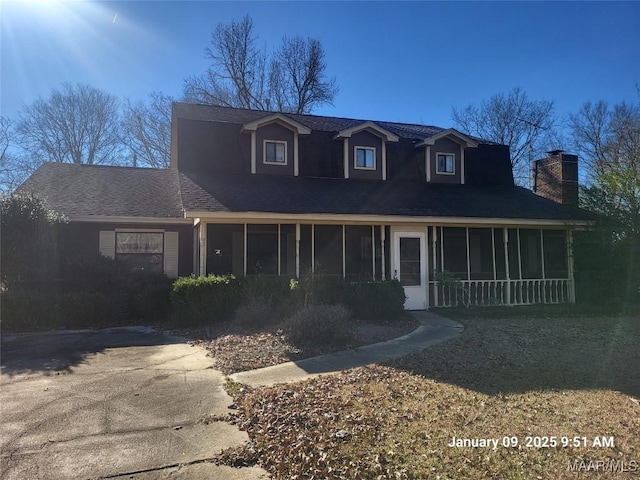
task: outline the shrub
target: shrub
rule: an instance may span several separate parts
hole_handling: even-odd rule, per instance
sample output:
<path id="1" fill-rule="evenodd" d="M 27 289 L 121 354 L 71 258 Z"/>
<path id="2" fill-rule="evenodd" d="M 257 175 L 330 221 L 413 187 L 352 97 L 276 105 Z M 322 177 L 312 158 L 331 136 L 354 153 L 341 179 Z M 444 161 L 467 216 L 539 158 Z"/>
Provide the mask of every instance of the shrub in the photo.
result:
<path id="1" fill-rule="evenodd" d="M 290 281 L 287 277 L 279 276 L 253 275 L 245 278 L 243 282 L 243 297 L 247 303 L 254 299 L 259 299 L 268 301 L 274 307 L 278 307 L 289 300 L 291 296 Z"/>
<path id="2" fill-rule="evenodd" d="M 349 287 L 348 297 L 346 300 L 347 306 L 354 317 L 365 320 L 391 320 L 401 318 L 404 314 L 405 293 L 403 288 L 399 281 L 395 280 L 390 281 L 370 282 L 352 283 Z"/>
<path id="3" fill-rule="evenodd" d="M 181 325 L 192 325 L 215 321 L 217 322 L 226 319 L 237 306 L 241 298 L 241 286 L 234 276 L 219 276 L 209 275 L 207 276 L 178 278 L 173 284 L 171 294 L 172 321 Z"/>
<path id="4" fill-rule="evenodd" d="M 72 292 L 102 293 L 113 299 L 116 317 L 132 320 L 163 320 L 168 318 L 170 310 L 170 297 L 172 285 L 172 281 L 163 274 L 155 272 L 132 271 L 127 264 L 107 257 L 98 257 L 94 259 L 84 259 L 65 266 L 60 284 L 63 291 Z"/>
<path id="5" fill-rule="evenodd" d="M 163 275 L 155 274 L 148 277 L 138 277 L 135 279 L 138 285 L 134 285 L 129 296 L 131 307 L 130 317 L 136 319 L 158 321 L 168 320 L 170 316 L 171 308 L 170 298 L 172 290 L 172 280 Z"/>
<path id="6" fill-rule="evenodd" d="M 113 323 L 116 318 L 112 300 L 106 295 L 102 293 L 70 293 L 47 291 L 39 291 L 20 289 L 2 292 L 1 296 L 2 308 L 2 331 L 22 331 L 83 328 L 102 326 Z"/>
<path id="7" fill-rule="evenodd" d="M 254 329 L 261 329 L 273 323 L 278 319 L 269 299 L 254 298 L 248 300 L 248 303 L 246 303 L 237 308 L 233 316 L 233 324 Z"/>
<path id="8" fill-rule="evenodd" d="M 50 209 L 44 200 L 32 194 L 14 194 L 0 199 L 0 261 L 2 265 L 2 281 L 8 286 L 16 286 L 25 281 L 36 281 L 53 277 L 57 274 L 58 264 L 58 252 L 57 245 L 59 230 L 59 225 L 65 223 L 66 219 L 61 215 Z"/>
<path id="9" fill-rule="evenodd" d="M 333 305 L 340 304 L 345 305 L 354 317 L 366 320 L 391 320 L 403 316 L 405 297 L 404 290 L 399 281 L 395 280 L 367 282 L 350 282 L 339 278 L 308 275 L 301 278 L 297 285 L 296 296 L 298 305 L 325 304 Z"/>
<path id="10" fill-rule="evenodd" d="M 352 339 L 352 334 L 349 310 L 342 305 L 309 305 L 302 308 L 286 320 L 284 330 L 289 341 L 298 346 L 305 347 L 336 345 L 344 345 Z"/>

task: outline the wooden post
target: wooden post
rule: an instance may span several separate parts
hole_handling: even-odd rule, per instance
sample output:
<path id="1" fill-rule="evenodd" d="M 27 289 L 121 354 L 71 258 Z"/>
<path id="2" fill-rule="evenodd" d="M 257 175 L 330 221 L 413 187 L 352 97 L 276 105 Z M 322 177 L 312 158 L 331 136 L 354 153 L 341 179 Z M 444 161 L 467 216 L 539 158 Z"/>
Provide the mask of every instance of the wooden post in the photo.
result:
<path id="1" fill-rule="evenodd" d="M 277 250 L 278 248 L 277 257 L 278 262 L 277 273 L 279 277 L 281 274 L 281 224 L 277 224 L 277 237 L 278 235 L 277 244 Z"/>
<path id="2" fill-rule="evenodd" d="M 575 292 L 574 267 L 573 239 L 573 231 L 569 229 L 567 231 L 567 257 L 568 265 L 569 287 L 569 299 L 570 303 L 576 303 Z"/>
<path id="3" fill-rule="evenodd" d="M 381 224 L 380 228 L 381 232 L 380 240 L 381 252 L 381 278 L 384 282 L 386 279 L 386 268 L 385 241 L 386 237 L 385 226 Z"/>
<path id="4" fill-rule="evenodd" d="M 503 242 L 505 261 L 505 272 L 507 284 L 506 297 L 506 304 L 511 306 L 511 284 L 509 262 L 508 235 L 508 228 L 504 227 L 503 230 Z"/>
<path id="5" fill-rule="evenodd" d="M 296 222 L 295 235 L 296 263 L 296 278 L 300 278 L 300 224 Z"/>
<path id="6" fill-rule="evenodd" d="M 247 275 L 247 248 L 248 250 L 247 243 L 247 225 L 245 222 L 243 232 L 243 267 L 244 277 L 248 276 Z"/>
<path id="7" fill-rule="evenodd" d="M 206 269 L 207 251 L 207 223 L 202 221 L 200 223 L 199 233 L 200 256 L 199 263 L 199 275 L 203 276 L 207 275 Z"/>
<path id="8" fill-rule="evenodd" d="M 346 225 L 343 224 L 342 227 L 342 275 L 343 279 L 346 279 Z"/>

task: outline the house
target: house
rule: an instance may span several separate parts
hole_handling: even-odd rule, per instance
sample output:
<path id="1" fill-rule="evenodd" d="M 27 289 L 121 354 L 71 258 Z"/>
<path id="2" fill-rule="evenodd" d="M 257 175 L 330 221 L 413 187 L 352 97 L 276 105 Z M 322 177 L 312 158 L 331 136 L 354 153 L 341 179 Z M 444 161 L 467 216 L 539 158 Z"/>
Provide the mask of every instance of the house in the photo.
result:
<path id="1" fill-rule="evenodd" d="M 590 218 L 577 208 L 577 157 L 556 150 L 534 164 L 535 192 L 514 186 L 508 148 L 452 129 L 413 124 L 267 112 L 175 102 L 172 123 L 171 168 L 164 170 L 45 163 L 21 188 L 42 194 L 53 208 L 69 216 L 65 255 L 118 257 L 130 262 L 133 267 L 161 271 L 172 277 L 191 274 L 278 275 L 297 277 L 311 272 L 357 281 L 399 279 L 405 290 L 408 310 L 453 305 L 461 301 L 482 305 L 574 302 L 572 231 L 589 226 Z M 462 288 L 454 288 L 442 278 L 459 277 Z"/>

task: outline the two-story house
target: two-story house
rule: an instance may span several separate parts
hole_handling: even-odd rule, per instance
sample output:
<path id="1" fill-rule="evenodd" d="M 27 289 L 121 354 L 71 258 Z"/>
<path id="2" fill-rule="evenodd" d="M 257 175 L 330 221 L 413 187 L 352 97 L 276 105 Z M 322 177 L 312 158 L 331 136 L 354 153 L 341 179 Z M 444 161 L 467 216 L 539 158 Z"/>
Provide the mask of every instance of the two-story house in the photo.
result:
<path id="1" fill-rule="evenodd" d="M 405 289 L 408 310 L 450 305 L 464 299 L 473 304 L 519 304 L 573 302 L 572 230 L 589 225 L 588 217 L 577 208 L 577 157 L 556 151 L 535 163 L 535 192 L 514 186 L 508 147 L 468 136 L 456 130 L 422 125 L 267 112 L 202 105 L 174 103 L 172 125 L 171 168 L 162 170 L 59 164 L 45 164 L 20 188 L 44 195 L 52 207 L 70 217 L 65 245 L 68 255 L 120 257 L 138 268 L 162 271 L 172 277 L 191 274 L 278 275 L 294 277 L 312 273 L 361 281 L 397 278 Z M 448 289 L 438 271 L 461 279 L 463 289 Z"/>

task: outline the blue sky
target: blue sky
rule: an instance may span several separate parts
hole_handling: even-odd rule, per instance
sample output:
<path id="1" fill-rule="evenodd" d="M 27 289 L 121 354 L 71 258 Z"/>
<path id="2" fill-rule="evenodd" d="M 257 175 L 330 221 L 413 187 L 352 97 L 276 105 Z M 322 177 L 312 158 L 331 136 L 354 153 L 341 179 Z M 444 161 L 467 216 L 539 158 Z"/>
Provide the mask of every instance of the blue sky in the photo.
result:
<path id="1" fill-rule="evenodd" d="M 494 2 L 392 2 L 257 2 L 72 2 L 37 0 L 3 0 L 1 4 L 1 114 L 16 119 L 21 106 L 60 87 L 63 82 L 87 83 L 122 98 L 141 99 L 153 90 L 180 97 L 185 76 L 202 73 L 209 65 L 203 54 L 215 25 L 251 14 L 261 47 L 276 49 L 283 35 L 319 37 L 325 49 L 328 74 L 336 77 L 340 90 L 333 106 L 318 108 L 314 114 L 452 126 L 451 107 L 474 103 L 519 85 L 534 99 L 554 100 L 559 116 L 578 110 L 584 101 L 602 99 L 611 103 L 640 100 L 636 85 L 640 83 L 640 2 L 605 2 Z"/>

